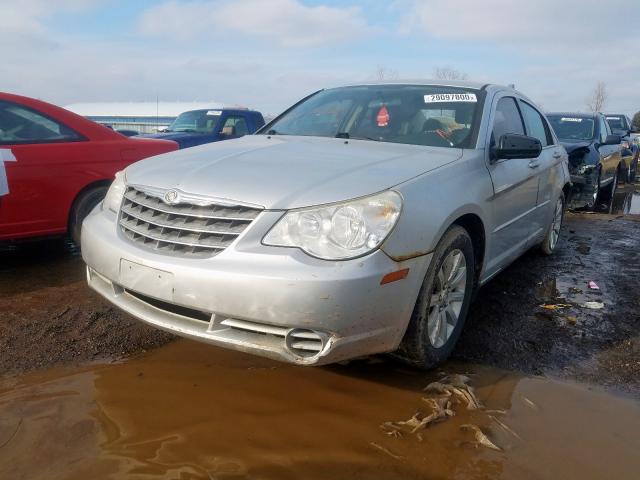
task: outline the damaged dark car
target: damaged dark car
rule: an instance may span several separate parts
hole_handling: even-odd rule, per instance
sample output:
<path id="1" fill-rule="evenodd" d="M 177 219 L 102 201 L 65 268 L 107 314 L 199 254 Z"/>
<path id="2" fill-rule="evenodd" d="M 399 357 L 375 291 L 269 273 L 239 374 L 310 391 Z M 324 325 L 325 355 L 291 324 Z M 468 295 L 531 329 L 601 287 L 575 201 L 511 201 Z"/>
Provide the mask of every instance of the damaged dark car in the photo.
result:
<path id="1" fill-rule="evenodd" d="M 617 186 L 618 180 L 627 171 L 621 153 L 621 137 L 612 133 L 611 129 L 604 116 L 599 113 L 549 113 L 547 117 L 562 144 L 565 148 L 569 156 L 569 169 L 573 186 L 568 205 L 573 208 L 594 208 L 603 203 L 608 203 L 612 198 Z"/>

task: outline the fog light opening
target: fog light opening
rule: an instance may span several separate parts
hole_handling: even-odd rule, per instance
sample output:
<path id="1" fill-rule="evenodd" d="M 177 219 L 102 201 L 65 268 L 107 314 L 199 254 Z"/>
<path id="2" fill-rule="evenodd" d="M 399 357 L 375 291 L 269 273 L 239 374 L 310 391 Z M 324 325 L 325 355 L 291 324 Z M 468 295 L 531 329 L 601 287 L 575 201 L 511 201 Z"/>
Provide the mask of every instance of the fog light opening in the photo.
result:
<path id="1" fill-rule="evenodd" d="M 289 330 L 285 336 L 285 346 L 290 352 L 299 357 L 308 358 L 316 356 L 323 350 L 326 345 L 327 335 L 322 333 L 307 329 L 294 328 L 294 329 Z"/>

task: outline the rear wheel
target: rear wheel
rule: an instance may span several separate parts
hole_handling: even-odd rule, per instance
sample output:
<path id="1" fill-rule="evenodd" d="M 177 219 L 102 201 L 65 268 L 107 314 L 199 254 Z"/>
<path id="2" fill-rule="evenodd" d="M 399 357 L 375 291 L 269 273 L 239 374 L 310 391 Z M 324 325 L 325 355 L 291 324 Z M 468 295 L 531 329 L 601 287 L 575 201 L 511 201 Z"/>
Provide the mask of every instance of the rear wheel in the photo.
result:
<path id="1" fill-rule="evenodd" d="M 453 226 L 446 232 L 435 251 L 426 275 L 408 327 L 399 350 L 396 355 L 412 365 L 427 369 L 432 368 L 446 360 L 451 353 L 459 337 L 465 322 L 473 291 L 475 270 L 474 252 L 471 239 L 466 230 L 458 226 Z"/>
<path id="2" fill-rule="evenodd" d="M 107 186 L 99 186 L 90 189 L 80 195 L 75 201 L 70 214 L 69 231 L 71 237 L 76 246 L 80 247 L 81 232 L 82 222 L 98 203 L 103 200 L 107 192 L 108 188 Z"/>
<path id="3" fill-rule="evenodd" d="M 546 235 L 541 245 L 541 249 L 545 254 L 550 255 L 554 252 L 557 246 L 564 216 L 564 205 L 565 201 L 562 193 L 556 203 L 552 220 Z"/>

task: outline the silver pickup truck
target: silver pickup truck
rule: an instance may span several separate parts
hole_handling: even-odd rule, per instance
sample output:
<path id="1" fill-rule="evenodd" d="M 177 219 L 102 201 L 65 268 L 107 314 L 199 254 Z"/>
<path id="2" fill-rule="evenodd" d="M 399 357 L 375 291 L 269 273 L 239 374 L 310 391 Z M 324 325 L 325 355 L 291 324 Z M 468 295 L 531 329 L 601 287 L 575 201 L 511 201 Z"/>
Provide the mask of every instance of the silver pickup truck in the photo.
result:
<path id="1" fill-rule="evenodd" d="M 319 365 L 372 353 L 393 352 L 413 365 L 430 368 L 447 358 L 460 335 L 475 290 L 533 246 L 550 255 L 556 247 L 563 218 L 565 197 L 570 185 L 566 153 L 535 103 L 511 88 L 493 85 L 425 81 L 360 84 L 319 91 L 290 108 L 254 135 L 165 154 L 136 163 L 117 175 L 104 201 L 83 223 L 82 248 L 90 286 L 116 305 L 150 325 L 204 342 L 303 365 Z"/>

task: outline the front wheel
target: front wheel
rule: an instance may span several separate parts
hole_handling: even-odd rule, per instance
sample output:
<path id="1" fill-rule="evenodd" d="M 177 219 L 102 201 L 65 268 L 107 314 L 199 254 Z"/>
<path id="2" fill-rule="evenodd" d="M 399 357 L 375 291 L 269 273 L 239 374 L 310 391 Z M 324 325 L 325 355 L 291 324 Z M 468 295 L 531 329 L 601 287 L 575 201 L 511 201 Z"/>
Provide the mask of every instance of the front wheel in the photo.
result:
<path id="1" fill-rule="evenodd" d="M 103 200 L 107 192 L 108 188 L 107 186 L 98 186 L 81 194 L 75 201 L 70 214 L 69 231 L 71 237 L 76 246 L 80 247 L 81 231 L 82 222 L 98 203 Z"/>
<path id="2" fill-rule="evenodd" d="M 564 216 L 564 206 L 565 202 L 564 195 L 561 194 L 556 203 L 552 220 L 549 226 L 546 236 L 540 246 L 542 251 L 547 255 L 551 255 L 555 250 L 557 246 Z"/>
<path id="3" fill-rule="evenodd" d="M 458 226 L 453 226 L 446 232 L 435 251 L 426 275 L 406 332 L 397 355 L 408 363 L 418 367 L 427 369 L 432 368 L 446 360 L 451 353 L 459 337 L 465 322 L 474 287 L 475 263 L 472 241 L 466 230 Z"/>

